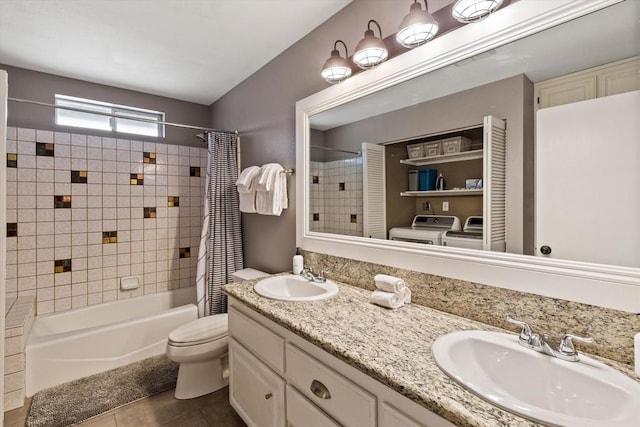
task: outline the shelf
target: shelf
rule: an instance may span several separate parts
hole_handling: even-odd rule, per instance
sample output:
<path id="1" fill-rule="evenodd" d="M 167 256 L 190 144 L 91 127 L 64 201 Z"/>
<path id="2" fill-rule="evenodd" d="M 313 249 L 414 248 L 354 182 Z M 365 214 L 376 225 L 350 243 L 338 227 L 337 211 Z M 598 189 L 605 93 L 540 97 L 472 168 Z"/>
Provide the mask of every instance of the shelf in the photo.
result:
<path id="1" fill-rule="evenodd" d="M 404 197 L 427 197 L 440 196 L 447 197 L 466 196 L 483 195 L 483 189 L 472 189 L 470 190 L 462 189 L 459 190 L 453 190 L 431 191 L 411 191 L 401 192 L 400 195 Z"/>
<path id="2" fill-rule="evenodd" d="M 400 163 L 414 166 L 421 166 L 444 163 L 463 161 L 479 159 L 483 159 L 483 149 L 456 153 L 442 155 L 435 157 L 426 157 L 402 160 L 400 160 Z"/>

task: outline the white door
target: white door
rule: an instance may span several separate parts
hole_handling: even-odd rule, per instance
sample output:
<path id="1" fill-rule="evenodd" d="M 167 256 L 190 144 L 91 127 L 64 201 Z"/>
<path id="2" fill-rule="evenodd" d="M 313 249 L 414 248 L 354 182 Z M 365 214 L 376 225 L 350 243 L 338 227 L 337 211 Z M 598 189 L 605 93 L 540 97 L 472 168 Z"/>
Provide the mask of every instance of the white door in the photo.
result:
<path id="1" fill-rule="evenodd" d="M 362 142 L 363 170 L 363 237 L 386 239 L 386 214 L 385 191 L 385 163 L 384 146 Z"/>
<path id="2" fill-rule="evenodd" d="M 483 143 L 483 250 L 505 251 L 506 243 L 506 121 L 492 116 L 484 117 Z"/>
<path id="3" fill-rule="evenodd" d="M 536 255 L 554 258 L 633 267 L 640 267 L 640 90 L 541 110 L 537 112 L 536 171 Z"/>
<path id="4" fill-rule="evenodd" d="M 269 368 L 234 339 L 230 339 L 229 346 L 230 380 L 229 400 L 232 406 L 250 427 L 285 427 L 285 382 Z"/>

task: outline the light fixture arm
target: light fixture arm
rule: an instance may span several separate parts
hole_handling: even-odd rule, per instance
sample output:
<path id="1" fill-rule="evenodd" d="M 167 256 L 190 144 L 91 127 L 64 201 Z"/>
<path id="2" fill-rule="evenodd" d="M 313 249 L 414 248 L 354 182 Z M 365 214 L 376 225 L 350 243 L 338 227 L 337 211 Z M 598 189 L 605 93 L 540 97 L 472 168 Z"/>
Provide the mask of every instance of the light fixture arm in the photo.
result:
<path id="1" fill-rule="evenodd" d="M 371 23 L 375 23 L 379 31 L 379 36 L 381 41 L 382 39 L 381 28 L 378 22 L 377 21 L 372 19 L 373 20 L 369 20 L 367 28 L 368 28 L 368 31 L 371 31 L 373 34 L 373 32 L 370 27 L 371 25 Z"/>
<path id="2" fill-rule="evenodd" d="M 349 57 L 348 50 L 347 46 L 344 41 L 343 41 L 339 39 L 335 41 L 334 46 L 334 51 L 338 51 L 338 43 L 340 43 L 343 45 L 345 52 L 345 58 L 347 58 Z"/>

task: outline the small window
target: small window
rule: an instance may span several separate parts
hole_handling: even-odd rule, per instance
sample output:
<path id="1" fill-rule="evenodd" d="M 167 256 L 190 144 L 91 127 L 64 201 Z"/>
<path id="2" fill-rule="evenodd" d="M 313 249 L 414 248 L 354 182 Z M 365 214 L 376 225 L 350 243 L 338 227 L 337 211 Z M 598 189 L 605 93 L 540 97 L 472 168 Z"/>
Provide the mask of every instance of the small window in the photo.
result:
<path id="1" fill-rule="evenodd" d="M 164 122 L 164 113 L 160 112 L 113 104 L 56 94 L 55 99 L 56 106 L 66 107 L 81 110 L 81 111 L 57 108 L 55 117 L 57 125 L 78 127 L 157 137 L 164 137 L 164 126 L 158 122 Z"/>

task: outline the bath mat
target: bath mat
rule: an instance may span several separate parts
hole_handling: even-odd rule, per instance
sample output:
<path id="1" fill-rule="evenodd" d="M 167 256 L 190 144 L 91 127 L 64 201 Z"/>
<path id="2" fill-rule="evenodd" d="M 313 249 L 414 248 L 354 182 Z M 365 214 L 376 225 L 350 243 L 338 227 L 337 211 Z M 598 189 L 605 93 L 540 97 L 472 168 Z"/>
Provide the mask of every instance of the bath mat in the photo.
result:
<path id="1" fill-rule="evenodd" d="M 49 388 L 36 393 L 33 398 L 26 425 L 28 427 L 58 427 L 69 426 L 137 400 L 168 390 L 175 387 L 178 369 L 179 365 L 169 360 L 162 355 L 143 360 L 129 365 Z"/>

